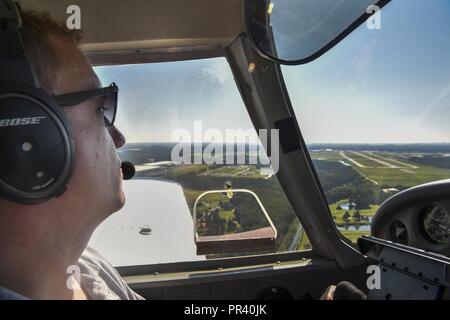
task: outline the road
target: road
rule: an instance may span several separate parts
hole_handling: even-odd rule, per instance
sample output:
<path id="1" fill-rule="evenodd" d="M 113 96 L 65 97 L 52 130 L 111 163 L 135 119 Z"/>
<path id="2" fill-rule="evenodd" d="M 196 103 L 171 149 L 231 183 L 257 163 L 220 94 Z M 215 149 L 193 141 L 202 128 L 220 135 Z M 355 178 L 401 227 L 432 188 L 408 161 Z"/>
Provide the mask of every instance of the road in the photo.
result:
<path id="1" fill-rule="evenodd" d="M 346 155 L 344 151 L 340 151 L 340 155 L 349 161 L 353 163 L 357 166 L 363 168 L 368 168 L 364 165 L 363 165 L 355 160 Z"/>
<path id="2" fill-rule="evenodd" d="M 342 151 L 341 150 L 340 155 L 349 161 L 353 163 L 358 167 L 363 168 L 370 168 L 366 166 L 365 166 L 346 155 L 344 151 Z M 378 182 L 370 178 L 360 170 L 358 170 L 356 171 L 366 179 L 376 185 L 378 185 Z"/>
<path id="3" fill-rule="evenodd" d="M 292 240 L 291 243 L 288 248 L 288 251 L 296 251 L 299 244 L 299 242 L 302 236 L 304 231 L 300 223 L 299 227 Z"/>
<path id="4" fill-rule="evenodd" d="M 354 151 L 348 151 L 351 153 L 359 156 L 372 161 L 383 165 L 387 168 L 392 168 L 394 169 L 401 168 L 399 167 L 387 162 L 380 159 L 375 158 L 363 153 Z"/>
<path id="5" fill-rule="evenodd" d="M 371 151 L 370 154 L 373 157 L 388 161 L 399 164 L 403 166 L 408 167 L 414 169 L 418 169 L 419 167 L 417 166 L 405 163 L 391 158 L 381 157 L 383 156 L 373 154 Z"/>
<path id="6" fill-rule="evenodd" d="M 243 170 L 236 173 L 231 176 L 233 177 L 237 176 L 243 173 L 251 170 L 252 169 L 248 167 L 244 169 Z"/>

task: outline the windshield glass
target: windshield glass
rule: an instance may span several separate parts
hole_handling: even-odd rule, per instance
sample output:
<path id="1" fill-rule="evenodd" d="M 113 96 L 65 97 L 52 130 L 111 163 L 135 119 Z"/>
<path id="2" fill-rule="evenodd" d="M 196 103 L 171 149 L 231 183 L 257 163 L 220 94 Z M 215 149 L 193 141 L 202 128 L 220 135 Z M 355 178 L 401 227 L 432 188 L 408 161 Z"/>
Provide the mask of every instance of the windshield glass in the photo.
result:
<path id="1" fill-rule="evenodd" d="M 424 183 L 450 177 L 450 110 L 450 64 L 448 60 L 450 52 L 450 4 L 447 0 L 414 1 L 393 1 L 382 10 L 378 28 L 364 24 L 334 48 L 320 58 L 306 65 L 282 68 L 294 110 L 327 199 L 331 213 L 339 229 L 353 241 L 362 234 L 369 234 L 372 216 L 383 201 L 401 190 Z"/>
<path id="2" fill-rule="evenodd" d="M 305 232 L 284 193 L 274 173 L 274 166 L 267 162 L 267 157 L 261 144 L 240 95 L 225 57 L 200 60 L 98 67 L 96 71 L 103 83 L 116 82 L 120 89 L 118 114 L 116 124 L 127 139 L 127 144 L 119 150 L 120 159 L 133 162 L 136 167 L 135 179 L 122 183 L 128 201 L 121 211 L 113 215 L 98 227 L 89 243 L 117 266 L 150 264 L 202 260 L 223 257 L 276 253 L 311 249 Z M 217 240 L 221 245 L 210 246 L 204 251 L 194 241 L 194 224 L 198 240 Z M 242 238 L 269 237 L 263 247 L 254 240 L 243 244 Z M 194 206 L 198 198 L 196 219 L 193 223 Z"/>

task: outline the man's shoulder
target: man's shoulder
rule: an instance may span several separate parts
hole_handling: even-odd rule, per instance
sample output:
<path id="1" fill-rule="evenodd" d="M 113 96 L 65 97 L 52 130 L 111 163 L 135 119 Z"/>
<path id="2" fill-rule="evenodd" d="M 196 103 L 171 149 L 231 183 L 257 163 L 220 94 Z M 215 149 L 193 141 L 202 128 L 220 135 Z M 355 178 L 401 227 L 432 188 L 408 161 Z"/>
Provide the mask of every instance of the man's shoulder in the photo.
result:
<path id="1" fill-rule="evenodd" d="M 0 300 L 29 300 L 29 299 L 19 294 L 4 288 L 0 287 Z"/>
<path id="2" fill-rule="evenodd" d="M 87 247 L 82 254 L 77 264 L 81 272 L 81 281 L 83 289 L 87 290 L 92 299 L 115 299 L 114 295 L 123 300 L 137 300 L 143 298 L 131 290 L 111 263 L 97 251 L 91 247 Z"/>
<path id="3" fill-rule="evenodd" d="M 89 246 L 87 247 L 86 247 L 81 256 L 79 261 L 83 261 L 88 263 L 91 265 L 98 267 L 99 271 L 101 269 L 109 270 L 113 272 L 113 273 L 117 273 L 117 272 L 110 262 L 96 250 Z"/>

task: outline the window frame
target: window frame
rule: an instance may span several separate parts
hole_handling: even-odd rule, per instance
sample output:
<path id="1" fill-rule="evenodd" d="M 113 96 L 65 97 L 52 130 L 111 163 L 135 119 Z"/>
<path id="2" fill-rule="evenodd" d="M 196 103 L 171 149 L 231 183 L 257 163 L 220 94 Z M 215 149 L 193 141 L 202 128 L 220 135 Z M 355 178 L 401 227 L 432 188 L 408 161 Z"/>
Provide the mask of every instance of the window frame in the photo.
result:
<path id="1" fill-rule="evenodd" d="M 201 260 L 185 261 L 181 260 L 176 262 L 162 263 L 157 263 L 138 265 L 124 265 L 114 266 L 125 275 L 130 275 L 136 272 L 142 273 L 151 272 L 158 272 L 154 270 L 158 270 L 165 269 L 178 271 L 193 270 L 206 270 L 210 268 L 217 268 L 225 266 L 234 267 L 242 267 L 248 265 L 267 263 L 273 263 L 277 261 L 297 261 L 303 259 L 310 258 L 313 254 L 310 252 L 314 249 L 279 252 L 275 252 L 256 254 L 241 253 L 237 252 L 239 256 Z M 189 61 L 209 59 L 219 58 L 224 59 L 223 63 L 227 63 L 228 71 L 232 73 L 231 66 L 225 53 L 213 56 L 209 58 L 178 60 L 172 61 L 170 62 L 185 61 Z M 293 221 L 299 217 L 292 208 L 292 215 L 288 216 Z M 244 116 L 247 110 L 243 100 L 242 102 L 243 106 L 242 111 Z M 236 83 L 234 83 L 236 92 L 239 96 L 239 89 Z M 148 62 L 146 64 L 157 63 L 155 62 Z M 299 222 L 301 227 L 303 228 L 300 221 Z M 189 208 L 191 212 L 193 208 Z M 270 219 L 269 220 L 273 226 L 273 224 Z"/>
<path id="2" fill-rule="evenodd" d="M 279 129 L 282 149 L 284 148 L 283 137 L 283 131 L 287 134 L 286 149 L 298 143 L 297 149 L 280 150 L 280 168 L 277 177 L 289 201 L 305 231 L 312 246 L 315 255 L 336 261 L 340 267 L 344 268 L 364 264 L 366 260 L 350 241 L 339 232 L 330 212 L 324 192 L 308 151 L 296 118 L 283 77 L 280 65 L 261 56 L 252 46 L 246 35 L 241 35 L 226 51 L 227 58 L 255 129 Z M 292 126 L 278 127 L 276 123 L 290 118 Z M 258 66 L 252 73 L 247 70 L 251 62 Z M 305 181 L 304 185 L 295 182 L 298 181 Z"/>
<path id="3" fill-rule="evenodd" d="M 269 125 L 263 125 L 261 119 L 265 118 L 270 124 L 271 116 L 266 108 L 275 101 L 282 102 L 274 113 L 287 113 L 294 118 L 296 126 L 294 139 L 298 139 L 305 162 L 297 157 L 281 156 L 280 161 L 281 167 L 285 166 L 297 173 L 307 167 L 306 177 L 312 184 L 311 193 L 307 194 L 297 188 L 298 184 L 287 183 L 285 174 L 281 176 L 279 171 L 276 176 L 305 232 L 312 246 L 311 250 L 214 259 L 203 261 L 195 261 L 116 267 L 121 274 L 127 276 L 157 272 L 204 270 L 224 267 L 240 267 L 264 263 L 271 263 L 278 261 L 294 261 L 304 259 L 314 259 L 318 258 L 337 262 L 339 266 L 344 267 L 360 265 L 365 263 L 365 259 L 338 230 L 326 205 L 326 199 L 308 152 L 303 139 L 290 103 L 288 92 L 283 80 L 280 66 L 261 57 L 251 46 L 245 35 L 241 35 L 227 48 L 221 50 L 201 51 L 196 54 L 191 52 L 148 57 L 140 57 L 143 59 L 132 64 L 138 64 L 157 62 L 181 61 L 212 58 L 226 58 L 235 80 L 237 86 L 255 129 L 274 129 L 273 123 Z M 95 66 L 111 65 L 107 56 L 95 56 Z M 256 68 L 255 72 L 249 73 L 248 66 L 251 62 L 255 62 L 257 66 L 265 66 L 262 68 Z M 304 204 L 299 207 L 298 201 L 294 201 L 297 195 L 302 199 Z M 244 79 L 243 75 L 250 75 L 251 79 Z M 267 90 L 261 90 L 263 82 Z M 255 102 L 263 103 L 257 106 Z M 253 98 L 248 98 L 249 93 Z"/>

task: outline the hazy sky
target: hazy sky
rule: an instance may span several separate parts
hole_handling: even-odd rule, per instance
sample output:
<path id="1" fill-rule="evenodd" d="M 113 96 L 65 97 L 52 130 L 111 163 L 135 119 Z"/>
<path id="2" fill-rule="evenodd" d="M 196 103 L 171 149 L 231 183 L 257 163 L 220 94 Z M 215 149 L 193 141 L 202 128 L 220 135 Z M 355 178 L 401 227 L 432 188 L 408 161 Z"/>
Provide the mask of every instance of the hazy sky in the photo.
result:
<path id="1" fill-rule="evenodd" d="M 129 142 L 171 142 L 172 131 L 179 129 L 187 129 L 192 132 L 192 140 L 194 140 L 194 121 L 202 121 L 204 129 L 215 128 L 220 130 L 225 135 L 225 129 L 248 129 L 252 128 L 251 122 L 238 91 L 229 67 L 225 58 L 151 64 L 108 67 L 95 68 L 105 86 L 114 80 L 120 88 L 119 99 L 120 108 L 117 119 L 117 125 L 125 134 Z"/>
<path id="2" fill-rule="evenodd" d="M 307 143 L 330 142 L 385 143 L 434 142 L 450 142 L 450 2 L 446 0 L 393 0 L 382 12 L 382 30 L 369 30 L 364 24 L 337 46 L 317 60 L 307 65 L 282 68 L 295 111 Z M 96 69 L 105 86 L 114 80 L 120 87 L 120 102 L 117 124 L 125 134 L 129 142 L 170 142 L 172 131 L 183 128 L 193 131 L 194 121 L 202 120 L 205 128 L 217 128 L 225 134 L 225 129 L 248 129 L 252 126 L 225 58 L 204 60 L 111 67 L 100 67 Z"/>

